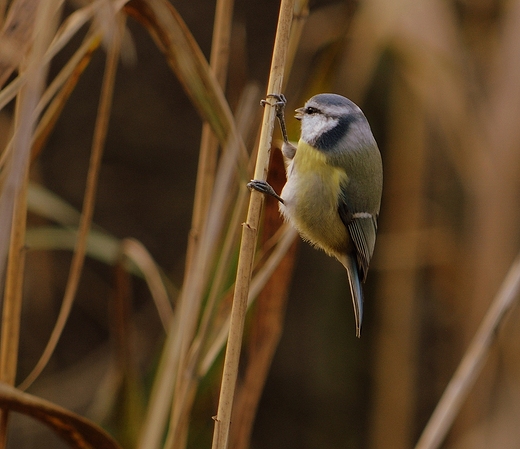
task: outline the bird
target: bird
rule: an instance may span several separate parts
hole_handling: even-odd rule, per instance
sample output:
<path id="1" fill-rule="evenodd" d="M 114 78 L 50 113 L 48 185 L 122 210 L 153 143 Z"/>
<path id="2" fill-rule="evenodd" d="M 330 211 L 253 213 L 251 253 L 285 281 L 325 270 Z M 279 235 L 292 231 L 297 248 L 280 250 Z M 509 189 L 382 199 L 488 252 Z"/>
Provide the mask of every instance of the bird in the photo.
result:
<path id="1" fill-rule="evenodd" d="M 312 97 L 300 108 L 296 109 L 295 118 L 301 122 L 301 133 L 296 147 L 288 141 L 284 115 L 286 100 L 282 94 L 270 94 L 275 100 L 274 104 L 267 99 L 261 103 L 275 105 L 283 136 L 282 152 L 286 163 L 286 182 L 279 196 L 265 180 L 253 180 L 248 183 L 249 188 L 275 197 L 278 201 L 281 214 L 299 233 L 302 238 L 313 246 L 336 258 L 346 269 L 354 309 L 356 336 L 360 338 L 363 319 L 363 292 L 361 284 L 366 281 L 370 262 L 374 251 L 383 185 L 383 171 L 381 155 L 367 119 L 360 108 L 353 102 L 345 97 L 334 93 L 322 93 Z"/>

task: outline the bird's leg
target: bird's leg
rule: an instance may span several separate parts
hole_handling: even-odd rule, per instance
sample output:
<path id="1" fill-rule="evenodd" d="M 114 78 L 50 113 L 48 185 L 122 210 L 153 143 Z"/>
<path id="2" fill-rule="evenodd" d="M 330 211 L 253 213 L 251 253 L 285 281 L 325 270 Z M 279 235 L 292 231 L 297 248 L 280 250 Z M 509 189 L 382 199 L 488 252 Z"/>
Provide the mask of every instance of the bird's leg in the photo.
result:
<path id="1" fill-rule="evenodd" d="M 283 198 L 278 195 L 274 190 L 266 181 L 258 180 L 251 180 L 246 186 L 251 190 L 255 190 L 261 193 L 269 195 L 277 199 L 280 203 L 285 204 Z"/>
<path id="2" fill-rule="evenodd" d="M 285 108 L 287 101 L 283 94 L 268 94 L 267 98 L 271 97 L 277 101 L 273 104 L 269 103 L 266 99 L 261 101 L 262 106 L 269 104 L 275 106 L 276 110 L 276 116 L 280 124 L 282 136 L 284 142 L 282 146 L 282 153 L 287 159 L 292 160 L 296 152 L 296 147 L 289 142 L 286 128 L 285 115 L 284 117 Z"/>
<path id="3" fill-rule="evenodd" d="M 282 135 L 284 142 L 288 143 L 288 137 L 286 127 L 284 114 L 285 108 L 287 101 L 283 94 L 268 94 L 266 98 L 273 98 L 276 100 L 274 104 L 269 103 L 267 100 L 261 100 L 261 105 L 264 106 L 267 104 L 275 106 L 276 116 L 280 124 Z"/>
<path id="4" fill-rule="evenodd" d="M 289 145 L 285 122 L 284 114 L 285 106 L 287 102 L 285 96 L 282 94 L 268 94 L 266 98 L 274 98 L 276 103 L 271 103 L 267 100 L 261 100 L 261 105 L 264 106 L 267 104 L 276 107 L 276 116 L 280 124 L 282 134 L 284 142 L 284 146 Z M 261 193 L 269 195 L 277 199 L 280 203 L 285 204 L 284 200 L 274 190 L 266 181 L 260 180 L 251 180 L 246 186 L 251 190 L 255 190 Z"/>

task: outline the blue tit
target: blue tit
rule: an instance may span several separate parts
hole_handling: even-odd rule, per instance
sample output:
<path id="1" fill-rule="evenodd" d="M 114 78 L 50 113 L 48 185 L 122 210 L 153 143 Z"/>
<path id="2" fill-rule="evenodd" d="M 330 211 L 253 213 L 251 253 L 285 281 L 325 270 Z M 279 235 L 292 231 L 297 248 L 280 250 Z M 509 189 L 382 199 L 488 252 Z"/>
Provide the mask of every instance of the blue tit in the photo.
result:
<path id="1" fill-rule="evenodd" d="M 363 314 L 363 294 L 361 282 L 365 282 L 375 244 L 382 191 L 383 176 L 381 156 L 367 120 L 360 108 L 350 100 L 340 95 L 326 93 L 317 95 L 308 100 L 303 107 L 296 110 L 296 118 L 301 121 L 301 133 L 297 148 L 288 142 L 283 113 L 286 100 L 282 95 L 273 95 L 277 100 L 275 104 L 284 139 L 282 150 L 286 160 L 287 181 L 279 197 L 265 181 L 253 180 L 247 185 L 252 189 L 275 196 L 279 200 L 281 215 L 295 227 L 303 239 L 337 259 L 346 268 L 354 309 L 356 328 L 356 337 L 360 336 Z"/>

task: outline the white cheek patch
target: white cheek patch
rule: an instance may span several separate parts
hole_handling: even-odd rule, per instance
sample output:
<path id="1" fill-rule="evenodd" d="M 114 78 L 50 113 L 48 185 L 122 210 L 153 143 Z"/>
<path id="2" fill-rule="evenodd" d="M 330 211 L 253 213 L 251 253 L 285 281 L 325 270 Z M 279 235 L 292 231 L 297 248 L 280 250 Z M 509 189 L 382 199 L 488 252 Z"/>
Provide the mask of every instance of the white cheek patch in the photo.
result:
<path id="1" fill-rule="evenodd" d="M 334 128 L 338 123 L 338 118 L 328 117 L 322 114 L 313 114 L 311 115 L 306 115 L 302 118 L 301 125 L 301 138 L 306 142 L 312 144 L 324 133 Z"/>

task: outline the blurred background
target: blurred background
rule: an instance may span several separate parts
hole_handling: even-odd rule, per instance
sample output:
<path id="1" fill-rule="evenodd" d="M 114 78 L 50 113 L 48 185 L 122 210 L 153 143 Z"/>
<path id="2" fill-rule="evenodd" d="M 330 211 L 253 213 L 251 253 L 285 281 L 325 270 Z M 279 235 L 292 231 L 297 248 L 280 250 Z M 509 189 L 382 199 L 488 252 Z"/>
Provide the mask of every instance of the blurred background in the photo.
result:
<path id="1" fill-rule="evenodd" d="M 413 447 L 519 249 L 520 221 L 520 0 L 316 0 L 311 2 L 285 92 L 290 112 L 315 93 L 332 91 L 349 97 L 363 108 L 380 147 L 384 166 L 384 190 L 375 255 L 365 289 L 366 309 L 362 339 L 356 339 L 346 276 L 340 263 L 299 242 L 281 339 L 261 399 L 250 448 L 291 449 L 334 448 L 409 448 Z M 202 121 L 146 30 L 130 18 L 127 24 L 136 47 L 136 61 L 119 67 L 93 222 L 118 238 L 133 237 L 142 242 L 175 285 L 181 285 L 190 226 Z M 110 398 L 106 374 L 111 345 L 109 300 L 113 290 L 114 269 L 98 261 L 87 259 L 76 302 L 51 363 L 29 391 L 117 428 L 113 411 L 118 399 Z M 514 308 L 501 330 L 484 369 L 442 447 L 451 448 L 520 448 L 520 343 L 519 311 Z M 105 58 L 102 50 L 96 52 L 71 96 L 47 144 L 31 169 L 31 177 L 80 210 Z M 32 251 L 28 253 L 18 377 L 23 380 L 41 355 L 59 309 L 71 257 L 68 251 Z M 226 94 L 233 109 L 245 87 L 255 82 L 264 96 L 280 2 L 236 0 L 230 63 Z M 138 370 L 148 390 L 164 337 L 144 281 L 132 279 L 134 341 Z M 171 0 L 208 58 L 210 49 L 215 2 L 203 0 Z M 219 388 L 205 386 L 196 414 L 191 447 L 209 447 Z M 43 428 L 16 415 L 9 448 L 59 447 L 63 444 Z M 51 78 L 78 46 L 79 36 L 54 59 Z M 298 123 L 288 114 L 290 138 L 298 139 Z M 4 131 L 9 127 L 12 111 L 7 108 L 0 117 Z M 38 226 L 43 220 L 34 214 L 28 223 Z"/>

